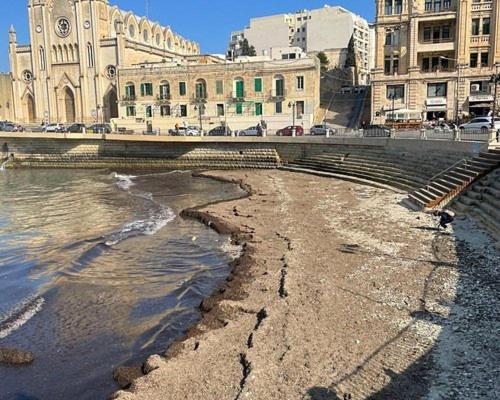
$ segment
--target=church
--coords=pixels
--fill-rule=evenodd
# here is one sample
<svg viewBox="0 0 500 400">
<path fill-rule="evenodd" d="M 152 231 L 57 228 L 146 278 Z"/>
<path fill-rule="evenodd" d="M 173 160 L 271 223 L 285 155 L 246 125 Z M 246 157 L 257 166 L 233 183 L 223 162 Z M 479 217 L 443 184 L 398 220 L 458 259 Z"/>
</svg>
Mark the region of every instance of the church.
<svg viewBox="0 0 500 400">
<path fill-rule="evenodd" d="M 108 0 L 29 0 L 28 13 L 31 45 L 18 44 L 15 28 L 11 27 L 9 34 L 9 49 L 12 85 L 12 119 L 19 123 L 34 124 L 59 122 L 68 124 L 74 122 L 90 123 L 107 121 L 118 116 L 117 71 L 121 68 L 146 63 L 170 62 L 200 53 L 199 45 L 176 34 L 168 27 L 164 27 L 143 17 L 139 17 L 130 12 L 121 11 L 118 7 L 110 5 Z"/>
</svg>

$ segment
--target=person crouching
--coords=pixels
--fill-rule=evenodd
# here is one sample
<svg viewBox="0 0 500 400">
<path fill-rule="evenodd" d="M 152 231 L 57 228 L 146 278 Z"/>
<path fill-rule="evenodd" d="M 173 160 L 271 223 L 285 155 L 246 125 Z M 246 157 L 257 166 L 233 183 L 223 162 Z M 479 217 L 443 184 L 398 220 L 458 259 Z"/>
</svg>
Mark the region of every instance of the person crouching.
<svg viewBox="0 0 500 400">
<path fill-rule="evenodd" d="M 455 213 L 453 211 L 449 210 L 444 210 L 440 211 L 438 210 L 433 213 L 434 215 L 435 216 L 440 218 L 438 228 L 439 231 L 441 227 L 445 230 L 447 229 L 449 224 L 450 224 L 454 221 L 455 217 Z"/>
</svg>

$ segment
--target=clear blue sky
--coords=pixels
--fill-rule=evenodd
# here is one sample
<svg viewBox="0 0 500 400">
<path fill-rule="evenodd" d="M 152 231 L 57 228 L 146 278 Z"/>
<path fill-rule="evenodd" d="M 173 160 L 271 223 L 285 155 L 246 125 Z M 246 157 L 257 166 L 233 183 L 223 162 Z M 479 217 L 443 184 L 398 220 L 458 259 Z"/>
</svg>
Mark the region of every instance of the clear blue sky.
<svg viewBox="0 0 500 400">
<path fill-rule="evenodd" d="M 374 19 L 375 1 L 371 0 L 260 0 L 241 1 L 235 0 L 185 0 L 181 1 L 161 0 L 150 0 L 150 18 L 164 25 L 169 25 L 177 32 L 187 38 L 200 42 L 203 53 L 225 53 L 231 31 L 247 26 L 250 18 L 286 12 L 291 12 L 301 9 L 311 9 L 321 7 L 325 4 L 343 6 L 371 21 Z M 0 71 L 9 71 L 8 52 L 8 28 L 13 23 L 18 33 L 18 42 L 26 45 L 29 41 L 29 35 L 27 23 L 27 6 L 28 0 L 1 0 L 4 6 L 0 21 Z M 123 10 L 130 10 L 141 16 L 145 14 L 145 0 L 110 0 L 110 3 L 118 5 Z"/>
</svg>

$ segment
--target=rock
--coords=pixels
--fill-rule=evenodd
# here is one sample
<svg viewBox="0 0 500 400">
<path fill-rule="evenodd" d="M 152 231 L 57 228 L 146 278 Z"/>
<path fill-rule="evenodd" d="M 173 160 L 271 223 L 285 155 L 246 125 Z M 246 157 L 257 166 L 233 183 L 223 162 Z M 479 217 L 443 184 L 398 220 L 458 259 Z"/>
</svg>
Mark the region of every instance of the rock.
<svg viewBox="0 0 500 400">
<path fill-rule="evenodd" d="M 121 388 L 126 389 L 130 387 L 134 380 L 138 379 L 139 377 L 143 376 L 142 370 L 140 366 L 130 367 L 121 366 L 116 368 L 113 374 L 113 377 L 118 384 Z"/>
<path fill-rule="evenodd" d="M 34 354 L 31 352 L 13 348 L 0 348 L 0 365 L 11 365 L 18 366 L 27 365 L 31 364 L 34 360 Z"/>
<path fill-rule="evenodd" d="M 161 366 L 165 364 L 165 358 L 160 356 L 161 355 L 153 355 L 148 358 L 148 359 L 144 364 L 142 369 L 144 374 L 148 374 L 153 371 L 161 367 Z"/>
</svg>

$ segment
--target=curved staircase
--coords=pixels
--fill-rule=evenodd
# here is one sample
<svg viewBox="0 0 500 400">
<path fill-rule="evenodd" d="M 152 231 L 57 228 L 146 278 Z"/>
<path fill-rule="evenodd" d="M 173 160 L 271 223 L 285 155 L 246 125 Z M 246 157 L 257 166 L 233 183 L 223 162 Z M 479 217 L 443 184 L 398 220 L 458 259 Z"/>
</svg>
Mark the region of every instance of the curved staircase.
<svg viewBox="0 0 500 400">
<path fill-rule="evenodd" d="M 409 195 L 409 202 L 417 209 L 431 209 L 440 206 L 444 206 L 474 182 L 481 178 L 500 166 L 500 149 L 491 148 L 486 152 L 482 152 L 472 158 L 468 158 L 461 160 L 429 179 L 425 185 Z"/>
<path fill-rule="evenodd" d="M 395 189 L 405 192 L 412 192 L 425 185 L 429 179 L 451 164 L 456 163 L 459 156 L 451 154 L 438 156 L 430 154 L 388 151 L 384 148 L 380 147 L 346 146 L 335 146 L 322 153 L 305 157 L 288 163 L 281 168 L 285 170 L 322 175 L 374 186 Z"/>
</svg>

